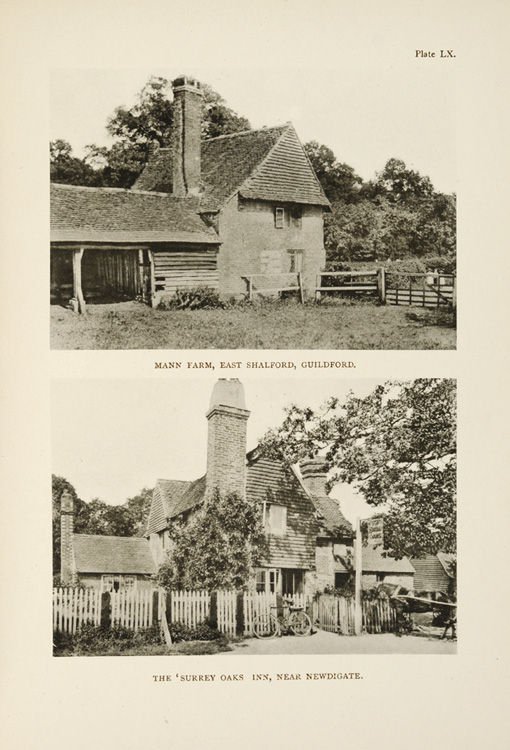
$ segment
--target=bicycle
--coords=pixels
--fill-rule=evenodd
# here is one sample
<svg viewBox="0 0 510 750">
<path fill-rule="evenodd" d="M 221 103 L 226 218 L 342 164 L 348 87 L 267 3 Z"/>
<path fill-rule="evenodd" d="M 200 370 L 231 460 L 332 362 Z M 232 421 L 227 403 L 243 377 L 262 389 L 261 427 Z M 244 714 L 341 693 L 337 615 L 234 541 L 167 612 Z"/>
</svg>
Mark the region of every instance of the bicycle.
<svg viewBox="0 0 510 750">
<path fill-rule="evenodd" d="M 288 633 L 295 635 L 300 637 L 310 635 L 312 628 L 312 622 L 302 607 L 294 607 L 292 599 L 284 603 L 284 610 L 281 615 L 277 615 L 270 613 L 266 613 L 258 615 L 254 618 L 253 625 L 253 634 L 260 639 L 268 639 Z M 271 610 L 278 610 L 278 605 L 272 605 Z"/>
</svg>

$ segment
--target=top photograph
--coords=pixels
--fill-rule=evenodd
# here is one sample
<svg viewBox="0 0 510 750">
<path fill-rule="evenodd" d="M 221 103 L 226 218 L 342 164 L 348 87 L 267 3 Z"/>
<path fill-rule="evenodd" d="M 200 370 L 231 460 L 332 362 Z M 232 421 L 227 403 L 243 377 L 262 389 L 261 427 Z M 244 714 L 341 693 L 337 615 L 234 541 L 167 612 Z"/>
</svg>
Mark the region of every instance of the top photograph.
<svg viewBox="0 0 510 750">
<path fill-rule="evenodd" d="M 450 79 L 416 64 L 396 77 L 393 71 L 359 71 L 354 80 L 338 82 L 332 73 L 288 72 L 269 77 L 268 71 L 194 75 L 141 71 L 56 71 L 52 77 L 50 142 L 51 340 L 52 349 L 441 350 L 456 348 L 456 226 L 454 98 Z"/>
</svg>

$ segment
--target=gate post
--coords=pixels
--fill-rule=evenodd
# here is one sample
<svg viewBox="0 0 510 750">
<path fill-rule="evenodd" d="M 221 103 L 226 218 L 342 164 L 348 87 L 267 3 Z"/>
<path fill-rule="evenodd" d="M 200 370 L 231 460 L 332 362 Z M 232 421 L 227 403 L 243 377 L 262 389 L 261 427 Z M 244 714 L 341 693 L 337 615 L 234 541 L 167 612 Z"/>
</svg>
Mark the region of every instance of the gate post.
<svg viewBox="0 0 510 750">
<path fill-rule="evenodd" d="M 378 269 L 378 280 L 377 278 L 378 286 L 379 299 L 382 305 L 386 303 L 386 287 L 385 268 L 382 267 Z"/>
<path fill-rule="evenodd" d="M 101 597 L 100 627 L 104 628 L 111 628 L 111 597 L 110 592 L 106 591 L 107 592 L 102 592 Z"/>
</svg>

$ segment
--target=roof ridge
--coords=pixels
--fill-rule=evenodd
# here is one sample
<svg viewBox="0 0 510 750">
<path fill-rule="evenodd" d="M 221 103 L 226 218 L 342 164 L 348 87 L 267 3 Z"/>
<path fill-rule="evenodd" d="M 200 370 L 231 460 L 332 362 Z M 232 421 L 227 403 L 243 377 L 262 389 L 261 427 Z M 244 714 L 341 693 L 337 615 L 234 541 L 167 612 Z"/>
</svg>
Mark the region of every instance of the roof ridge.
<svg viewBox="0 0 510 750">
<path fill-rule="evenodd" d="M 224 134 L 209 138 L 205 138 L 201 140 L 204 142 L 210 143 L 208 142 L 224 139 L 258 133 L 261 132 L 282 129 L 286 129 L 293 124 L 289 121 L 288 121 L 280 125 L 270 126 L 264 126 L 261 128 L 251 129 L 242 131 L 238 131 L 233 133 L 228 134 Z"/>
<path fill-rule="evenodd" d="M 155 197 L 164 197 L 182 201 L 195 200 L 197 196 L 175 196 L 168 192 L 142 190 L 130 188 L 121 188 L 106 186 L 89 186 L 75 185 L 50 181 L 50 186 L 60 189 L 83 190 L 91 192 L 105 192 L 144 195 Z"/>
<path fill-rule="evenodd" d="M 88 539 L 96 538 L 97 539 L 109 539 L 130 540 L 144 540 L 144 537 L 132 536 L 107 535 L 99 534 L 84 534 L 76 533 L 72 535 L 75 537 L 84 537 Z"/>
</svg>

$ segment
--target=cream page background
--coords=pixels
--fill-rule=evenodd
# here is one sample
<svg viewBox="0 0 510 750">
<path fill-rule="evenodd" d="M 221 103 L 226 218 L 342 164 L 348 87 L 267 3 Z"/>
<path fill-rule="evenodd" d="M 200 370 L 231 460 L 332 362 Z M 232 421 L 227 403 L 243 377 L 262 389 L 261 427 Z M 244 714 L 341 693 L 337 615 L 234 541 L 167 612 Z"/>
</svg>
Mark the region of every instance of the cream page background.
<svg viewBox="0 0 510 750">
<path fill-rule="evenodd" d="M 502 748 L 508 731 L 505 689 L 509 682 L 506 625 L 508 490 L 506 481 L 508 418 L 508 245 L 503 218 L 508 204 L 507 55 L 508 4 L 501 2 L 357 2 L 226 2 L 139 2 L 70 4 L 57 0 L 0 3 L 2 116 L 0 122 L 2 158 L 0 171 L 2 350 L 2 419 L 1 434 L 3 543 L 1 547 L 2 616 L 0 620 L 2 746 L 8 748 L 151 748 L 310 747 L 335 744 L 363 749 L 376 744 L 381 748 Z M 235 66 L 271 77 L 281 68 L 318 67 L 329 74 L 354 76 L 360 67 L 438 65 L 440 61 L 415 61 L 416 48 L 455 49 L 458 183 L 459 330 L 457 352 L 343 352 L 340 358 L 356 361 L 355 377 L 458 377 L 459 390 L 459 639 L 457 656 L 374 656 L 114 658 L 53 659 L 51 655 L 50 380 L 62 378 L 138 378 L 149 388 L 153 379 L 183 377 L 187 374 L 152 370 L 155 359 L 184 359 L 184 352 L 50 352 L 48 325 L 48 82 L 54 68 L 168 67 L 169 60 L 192 72 L 196 64 L 224 69 Z M 152 674 L 179 671 L 191 673 L 306 671 L 361 671 L 364 680 L 328 683 L 154 684 Z M 186 359 L 222 359 L 220 352 L 188 352 Z M 204 372 L 189 381 L 210 391 L 212 375 Z M 68 440 L 81 428 L 69 413 Z M 235 359 L 262 358 L 262 352 L 237 352 Z M 331 359 L 331 353 L 314 352 L 313 359 Z M 309 373 L 310 386 L 326 372 Z M 301 352 L 285 352 L 285 358 L 303 359 Z M 281 356 L 267 351 L 267 359 Z"/>
</svg>

